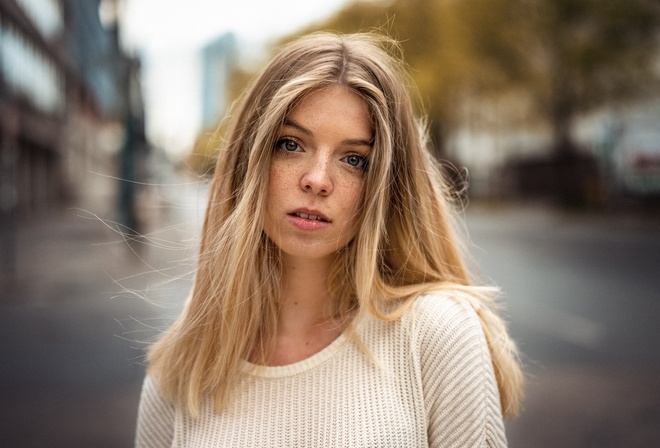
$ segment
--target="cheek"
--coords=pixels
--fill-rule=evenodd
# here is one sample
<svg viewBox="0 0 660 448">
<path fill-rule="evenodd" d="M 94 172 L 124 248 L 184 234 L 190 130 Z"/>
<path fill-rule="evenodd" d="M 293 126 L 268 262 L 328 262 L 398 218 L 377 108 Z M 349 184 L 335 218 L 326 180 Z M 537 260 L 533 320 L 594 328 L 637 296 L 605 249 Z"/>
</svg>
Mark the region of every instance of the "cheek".
<svg viewBox="0 0 660 448">
<path fill-rule="evenodd" d="M 285 163 L 287 161 L 277 160 L 276 155 L 270 164 L 269 173 L 269 179 L 268 184 L 269 192 L 279 192 L 291 189 L 292 185 L 292 181 L 296 175 L 296 166 L 292 163 Z"/>
<path fill-rule="evenodd" d="M 268 190 L 268 203 L 271 203 L 271 198 L 275 200 L 283 194 L 289 188 L 286 183 L 287 179 L 290 179 L 292 174 L 281 164 L 272 163 L 269 171 Z"/>
<path fill-rule="evenodd" d="M 359 218 L 358 214 L 361 206 L 363 183 L 362 181 L 354 179 L 346 183 L 341 192 L 341 200 L 340 202 L 343 206 L 345 213 L 350 214 L 350 217 L 355 220 Z"/>
<path fill-rule="evenodd" d="M 265 225 L 267 232 L 272 229 L 274 222 L 274 218 L 277 214 L 277 210 L 281 201 L 281 174 L 272 167 L 269 171 L 269 177 L 266 196 L 266 218 Z"/>
</svg>

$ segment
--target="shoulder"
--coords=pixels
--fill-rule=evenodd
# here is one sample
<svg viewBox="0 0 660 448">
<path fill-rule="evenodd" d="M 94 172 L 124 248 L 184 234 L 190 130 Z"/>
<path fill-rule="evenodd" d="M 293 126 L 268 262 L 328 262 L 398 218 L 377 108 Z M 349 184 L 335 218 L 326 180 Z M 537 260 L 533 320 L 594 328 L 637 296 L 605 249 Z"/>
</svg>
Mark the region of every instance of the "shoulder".
<svg viewBox="0 0 660 448">
<path fill-rule="evenodd" d="M 156 401 L 166 403 L 165 399 L 161 395 L 157 380 L 153 375 L 147 374 L 144 379 L 142 387 L 142 398 L 151 401 Z"/>
<path fill-rule="evenodd" d="M 403 341 L 410 345 L 408 349 L 418 353 L 430 350 L 435 351 L 442 348 L 448 348 L 446 343 L 459 339 L 466 339 L 470 340 L 483 338 L 483 332 L 479 317 L 468 301 L 458 296 L 448 292 L 434 292 L 418 296 L 405 305 L 405 310 L 399 319 L 382 321 L 374 316 L 370 316 L 362 327 L 361 336 L 367 340 L 375 335 Z M 396 308 L 387 311 L 396 312 Z"/>
<path fill-rule="evenodd" d="M 454 375 L 462 376 L 481 369 L 491 370 L 492 366 L 489 349 L 479 317 L 473 307 L 465 298 L 447 293 L 436 293 L 417 297 L 404 317 L 408 322 L 407 326 L 410 330 L 412 350 L 419 362 L 422 373 L 435 381 L 455 381 Z"/>
<path fill-rule="evenodd" d="M 459 333 L 467 335 L 478 336 L 482 334 L 480 321 L 474 308 L 467 301 L 449 293 L 438 292 L 420 296 L 414 300 L 404 318 L 408 320 L 414 329 L 414 333 L 421 337 L 446 338 L 451 338 Z"/>
<path fill-rule="evenodd" d="M 173 429 L 175 414 L 175 407 L 166 400 L 160 393 L 157 382 L 153 376 L 147 375 L 144 381 L 139 405 L 136 438 L 136 447 L 161 447 L 170 446 L 173 435 Z"/>
<path fill-rule="evenodd" d="M 145 377 L 142 388 L 140 403 L 140 410 L 150 414 L 169 415 L 173 414 L 175 407 L 161 394 L 157 380 L 154 376 L 147 374 Z"/>
<path fill-rule="evenodd" d="M 457 446 L 506 446 L 498 389 L 489 349 L 479 316 L 467 298 L 456 295 L 438 293 L 421 296 L 414 301 L 406 316 L 411 322 L 413 345 L 419 366 L 429 427 L 430 446 L 445 446 L 446 440 L 455 440 Z"/>
<path fill-rule="evenodd" d="M 448 313 L 455 313 L 455 312 L 472 310 L 472 308 L 466 301 L 462 300 L 457 296 L 449 292 L 443 292 L 439 291 L 421 295 L 414 299 L 413 300 L 413 304 L 411 309 L 418 313 L 422 312 L 431 315 L 445 315 Z"/>
</svg>

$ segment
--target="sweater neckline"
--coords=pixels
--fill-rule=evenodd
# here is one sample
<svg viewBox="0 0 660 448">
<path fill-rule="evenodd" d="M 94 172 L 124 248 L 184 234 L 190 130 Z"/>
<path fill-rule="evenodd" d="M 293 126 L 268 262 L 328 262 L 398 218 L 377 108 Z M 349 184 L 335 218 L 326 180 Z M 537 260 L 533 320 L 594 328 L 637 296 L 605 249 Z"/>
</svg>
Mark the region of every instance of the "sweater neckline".
<svg viewBox="0 0 660 448">
<path fill-rule="evenodd" d="M 265 378 L 280 378 L 292 376 L 303 373 L 316 367 L 327 361 L 340 351 L 348 339 L 347 332 L 344 331 L 333 341 L 327 346 L 318 352 L 309 357 L 291 364 L 276 366 L 270 366 L 254 364 L 248 361 L 243 361 L 242 371 L 253 376 Z"/>
</svg>

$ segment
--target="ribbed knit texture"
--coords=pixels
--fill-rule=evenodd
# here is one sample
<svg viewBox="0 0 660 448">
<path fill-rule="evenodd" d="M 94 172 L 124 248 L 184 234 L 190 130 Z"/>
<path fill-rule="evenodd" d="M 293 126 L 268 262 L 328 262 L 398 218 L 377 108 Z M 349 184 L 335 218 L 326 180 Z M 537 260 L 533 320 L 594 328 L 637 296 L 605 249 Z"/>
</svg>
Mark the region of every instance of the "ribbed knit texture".
<svg viewBox="0 0 660 448">
<path fill-rule="evenodd" d="M 275 367 L 263 367 L 250 378 L 245 389 L 226 413 L 214 414 L 212 399 L 203 402 L 201 418 L 195 420 L 164 400 L 160 395 L 155 381 L 149 376 L 145 379 L 139 411 L 136 448 L 174 447 L 397 447 L 505 447 L 506 443 L 497 387 L 489 352 L 478 317 L 471 307 L 440 295 L 420 297 L 403 318 L 394 322 L 384 322 L 371 317 L 358 324 L 358 335 L 376 358 L 378 366 L 344 334 L 316 355 L 295 364 Z"/>
</svg>

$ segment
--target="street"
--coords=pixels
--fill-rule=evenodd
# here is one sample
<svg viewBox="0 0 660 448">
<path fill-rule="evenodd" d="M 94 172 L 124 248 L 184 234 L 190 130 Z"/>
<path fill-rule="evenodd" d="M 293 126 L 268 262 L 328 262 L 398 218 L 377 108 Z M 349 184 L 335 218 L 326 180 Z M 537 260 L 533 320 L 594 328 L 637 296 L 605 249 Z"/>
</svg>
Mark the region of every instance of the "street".
<svg viewBox="0 0 660 448">
<path fill-rule="evenodd" d="M 528 384 L 521 417 L 508 425 L 508 434 L 511 447 L 641 447 L 660 446 L 660 328 L 657 322 L 660 315 L 660 220 L 655 216 L 567 214 L 541 208 L 477 208 L 467 213 L 467 223 L 483 278 L 489 278 L 503 289 L 504 314 L 510 322 L 511 331 L 522 352 L 528 375 Z"/>
<path fill-rule="evenodd" d="M 133 445 L 138 400 L 144 373 L 144 349 L 179 311 L 187 295 L 196 253 L 195 236 L 201 222 L 201 206 L 196 198 L 203 198 L 205 185 L 192 182 L 161 187 L 150 199 L 147 239 L 131 244 L 119 233 L 118 225 L 107 219 L 111 212 L 68 209 L 20 225 L 18 237 L 18 280 L 13 284 L 3 285 L 0 319 L 0 447 L 128 447 Z"/>
<path fill-rule="evenodd" d="M 144 365 L 144 348 L 162 328 L 166 328 L 185 300 L 194 264 L 196 237 L 202 217 L 204 186 L 193 183 L 170 187 L 155 195 L 157 206 L 152 204 L 146 242 L 127 244 L 111 223 L 100 220 L 87 210 L 68 210 L 21 225 L 18 237 L 18 280 L 3 286 L 0 309 L 0 439 L 3 447 L 131 447 Z M 541 207 L 475 205 L 465 215 L 481 280 L 503 287 L 503 312 L 520 347 L 529 378 L 522 416 L 507 425 L 510 447 L 635 447 L 660 446 L 660 302 L 657 295 L 660 288 L 660 223 L 656 217 L 627 215 L 565 214 Z"/>
</svg>

